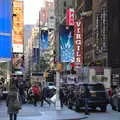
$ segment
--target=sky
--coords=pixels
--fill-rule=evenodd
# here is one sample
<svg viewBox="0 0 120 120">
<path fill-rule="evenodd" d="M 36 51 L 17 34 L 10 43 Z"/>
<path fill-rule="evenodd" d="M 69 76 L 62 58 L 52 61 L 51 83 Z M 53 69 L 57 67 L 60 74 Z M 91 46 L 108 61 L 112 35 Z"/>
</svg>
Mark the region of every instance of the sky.
<svg viewBox="0 0 120 120">
<path fill-rule="evenodd" d="M 36 24 L 37 21 L 39 17 L 39 11 L 42 6 L 44 6 L 44 0 L 24 0 L 24 24 Z"/>
</svg>

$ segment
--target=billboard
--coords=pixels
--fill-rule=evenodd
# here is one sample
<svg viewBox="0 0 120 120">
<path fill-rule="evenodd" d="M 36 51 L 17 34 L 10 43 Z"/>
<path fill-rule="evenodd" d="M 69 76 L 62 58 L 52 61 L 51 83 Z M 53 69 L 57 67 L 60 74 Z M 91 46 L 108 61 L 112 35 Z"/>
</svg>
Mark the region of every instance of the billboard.
<svg viewBox="0 0 120 120">
<path fill-rule="evenodd" d="M 79 20 L 75 22 L 74 29 L 74 39 L 75 53 L 75 65 L 77 66 L 81 66 L 83 63 L 83 19 L 82 18 L 80 19 Z"/>
<path fill-rule="evenodd" d="M 48 28 L 51 29 L 55 29 L 55 17 L 54 8 L 52 6 L 50 9 L 49 7 L 48 16 Z"/>
<path fill-rule="evenodd" d="M 46 30 L 41 30 L 40 45 L 41 51 L 47 50 L 48 48 L 48 31 Z"/>
<path fill-rule="evenodd" d="M 67 8 L 66 11 L 66 25 L 70 26 L 74 26 L 74 9 L 72 8 Z"/>
<path fill-rule="evenodd" d="M 15 73 L 15 71 L 19 71 L 24 72 L 24 55 L 22 54 L 14 53 L 12 57 L 12 69 L 13 71 L 11 72 Z"/>
<path fill-rule="evenodd" d="M 13 19 L 13 53 L 23 53 L 23 44 L 24 32 L 23 28 L 24 24 L 24 16 L 23 18 L 24 14 L 24 10 L 23 1 L 14 1 L 13 4 L 13 16 L 14 14 Z"/>
<path fill-rule="evenodd" d="M 0 60 L 2 60 L 11 59 L 12 51 L 12 4 L 11 0 L 0 0 Z"/>
<path fill-rule="evenodd" d="M 67 27 L 63 25 L 61 25 L 59 29 L 59 44 L 60 48 L 59 49 L 60 57 L 60 61 L 63 62 L 74 62 L 74 45 L 73 36 L 74 30 L 73 32 L 73 27 L 69 27 L 65 28 Z"/>
</svg>

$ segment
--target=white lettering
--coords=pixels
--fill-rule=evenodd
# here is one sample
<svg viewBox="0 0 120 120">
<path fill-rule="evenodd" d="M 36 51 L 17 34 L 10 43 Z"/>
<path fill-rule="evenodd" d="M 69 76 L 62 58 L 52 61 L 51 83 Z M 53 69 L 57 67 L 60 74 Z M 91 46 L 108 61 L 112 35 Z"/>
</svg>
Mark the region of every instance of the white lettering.
<svg viewBox="0 0 120 120">
<path fill-rule="evenodd" d="M 81 61 L 80 57 L 77 57 L 76 60 L 76 62 L 81 62 Z"/>
<path fill-rule="evenodd" d="M 79 28 L 81 24 L 81 21 L 79 21 L 77 22 L 76 23 Z"/>
<path fill-rule="evenodd" d="M 77 50 L 78 51 L 79 51 L 81 46 L 76 46 Z"/>
<path fill-rule="evenodd" d="M 76 54 L 77 57 L 81 56 L 79 51 L 77 51 Z"/>
<path fill-rule="evenodd" d="M 76 34 L 76 39 L 81 39 L 81 34 Z"/>
<path fill-rule="evenodd" d="M 80 33 L 80 28 L 77 28 L 77 33 Z"/>
</svg>

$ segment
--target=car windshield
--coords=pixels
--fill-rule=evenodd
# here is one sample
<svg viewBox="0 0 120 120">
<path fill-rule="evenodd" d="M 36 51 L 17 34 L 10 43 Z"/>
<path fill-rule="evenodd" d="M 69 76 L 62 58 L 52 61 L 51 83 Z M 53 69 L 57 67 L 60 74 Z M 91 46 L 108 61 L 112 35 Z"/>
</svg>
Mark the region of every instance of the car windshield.
<svg viewBox="0 0 120 120">
<path fill-rule="evenodd" d="M 103 85 L 101 84 L 96 84 L 94 85 L 88 85 L 88 87 L 90 90 L 97 91 L 104 91 L 105 89 Z"/>
<path fill-rule="evenodd" d="M 49 86 L 53 86 L 55 84 L 53 83 L 48 83 Z"/>
</svg>

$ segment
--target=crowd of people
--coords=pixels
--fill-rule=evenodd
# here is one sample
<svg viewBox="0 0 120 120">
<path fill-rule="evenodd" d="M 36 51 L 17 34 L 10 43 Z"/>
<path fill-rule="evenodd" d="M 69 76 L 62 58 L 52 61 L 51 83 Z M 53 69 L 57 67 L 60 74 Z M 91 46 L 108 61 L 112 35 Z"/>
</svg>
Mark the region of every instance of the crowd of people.
<svg viewBox="0 0 120 120">
<path fill-rule="evenodd" d="M 10 120 L 17 120 L 17 114 L 21 108 L 22 104 L 27 104 L 25 103 L 34 104 L 32 105 L 37 106 L 37 102 L 39 102 L 40 106 L 43 107 L 44 103 L 44 102 L 48 103 L 49 107 L 50 106 L 52 102 L 51 103 L 50 98 L 55 94 L 55 90 L 51 89 L 50 90 L 46 84 L 44 86 L 40 84 L 42 83 L 35 82 L 31 85 L 29 87 L 22 81 L 18 84 L 14 78 L 13 80 L 11 80 L 10 88 L 6 99 L 6 104 L 8 108 L 8 112 Z"/>
</svg>

